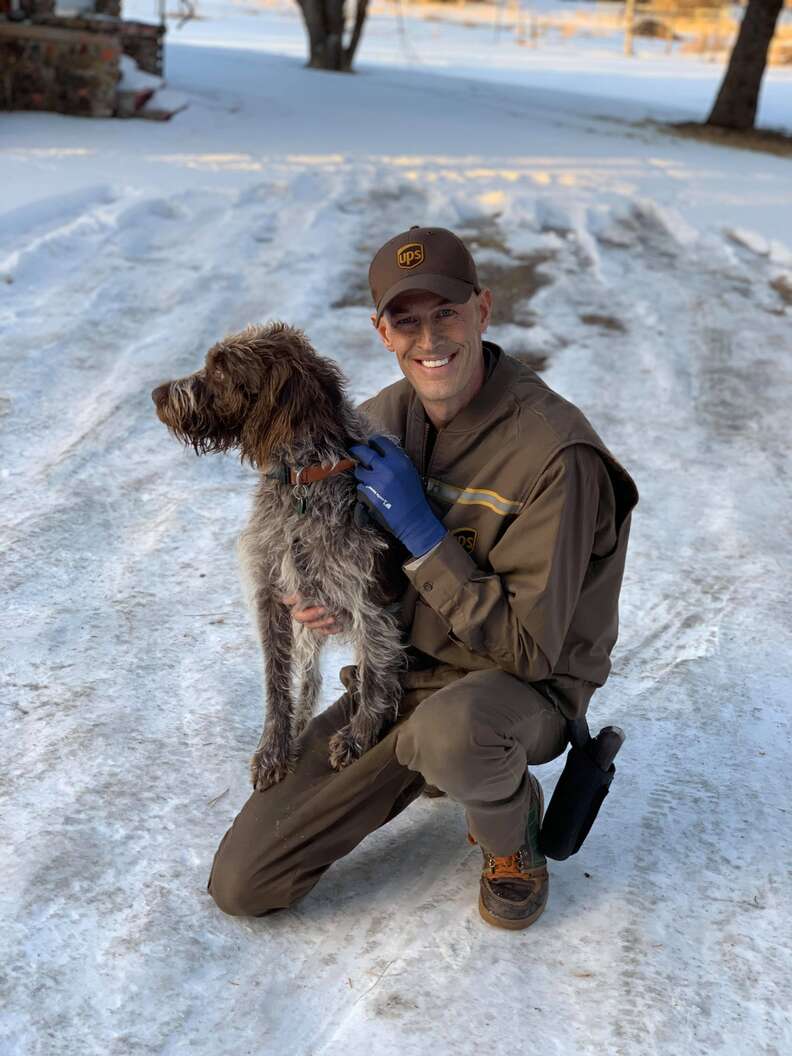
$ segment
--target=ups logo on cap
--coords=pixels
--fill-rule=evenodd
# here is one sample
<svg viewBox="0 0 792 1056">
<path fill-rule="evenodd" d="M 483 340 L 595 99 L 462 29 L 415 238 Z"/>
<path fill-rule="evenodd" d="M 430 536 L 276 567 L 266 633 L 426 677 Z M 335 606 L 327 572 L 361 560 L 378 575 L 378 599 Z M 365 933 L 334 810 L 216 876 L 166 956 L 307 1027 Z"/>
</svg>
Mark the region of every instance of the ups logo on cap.
<svg viewBox="0 0 792 1056">
<path fill-rule="evenodd" d="M 458 528 L 451 531 L 458 542 L 467 553 L 473 553 L 477 536 L 477 530 L 470 528 Z"/>
<path fill-rule="evenodd" d="M 397 262 L 400 268 L 409 269 L 416 267 L 424 262 L 425 257 L 423 245 L 419 243 L 409 243 L 400 247 L 397 251 Z"/>
</svg>

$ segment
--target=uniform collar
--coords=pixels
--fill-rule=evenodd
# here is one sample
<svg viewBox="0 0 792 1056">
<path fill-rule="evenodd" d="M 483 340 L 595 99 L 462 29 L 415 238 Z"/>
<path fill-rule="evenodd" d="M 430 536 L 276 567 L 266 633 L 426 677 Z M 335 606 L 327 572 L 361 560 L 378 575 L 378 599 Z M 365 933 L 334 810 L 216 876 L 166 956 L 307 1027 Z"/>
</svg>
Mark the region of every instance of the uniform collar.
<svg viewBox="0 0 792 1056">
<path fill-rule="evenodd" d="M 449 434 L 469 432 L 478 429 L 502 402 L 511 374 L 509 361 L 499 346 L 492 342 L 482 341 L 487 373 L 484 383 L 476 395 L 441 431 Z M 423 424 L 429 421 L 421 401 L 413 389 L 410 399 L 409 414 Z"/>
</svg>

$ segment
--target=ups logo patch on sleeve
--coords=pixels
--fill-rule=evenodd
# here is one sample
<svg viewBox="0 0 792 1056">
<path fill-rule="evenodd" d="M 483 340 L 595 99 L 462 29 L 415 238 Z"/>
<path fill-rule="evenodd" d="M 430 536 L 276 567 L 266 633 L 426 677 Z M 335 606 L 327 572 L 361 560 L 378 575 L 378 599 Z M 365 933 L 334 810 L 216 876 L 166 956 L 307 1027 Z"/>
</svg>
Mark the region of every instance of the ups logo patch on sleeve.
<svg viewBox="0 0 792 1056">
<path fill-rule="evenodd" d="M 463 527 L 463 528 L 452 529 L 452 533 L 464 550 L 470 554 L 474 551 L 477 535 L 477 530 L 470 528 Z"/>
<path fill-rule="evenodd" d="M 411 269 L 423 263 L 425 258 L 423 245 L 419 243 L 409 243 L 400 247 L 397 251 L 397 262 L 399 267 L 403 269 Z"/>
</svg>

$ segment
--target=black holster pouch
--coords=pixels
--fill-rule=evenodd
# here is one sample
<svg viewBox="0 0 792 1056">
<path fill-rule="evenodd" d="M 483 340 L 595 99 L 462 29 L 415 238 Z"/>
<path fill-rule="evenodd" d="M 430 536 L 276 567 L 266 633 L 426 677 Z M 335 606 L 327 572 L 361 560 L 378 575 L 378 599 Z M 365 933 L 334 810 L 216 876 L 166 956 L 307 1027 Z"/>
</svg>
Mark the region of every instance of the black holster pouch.
<svg viewBox="0 0 792 1056">
<path fill-rule="evenodd" d="M 555 860 L 564 860 L 579 850 L 587 836 L 607 794 L 615 773 L 613 762 L 604 771 L 593 756 L 596 742 L 590 736 L 585 719 L 569 721 L 569 733 L 572 746 L 567 755 L 565 765 L 545 814 L 540 833 L 540 845 L 542 853 Z"/>
</svg>

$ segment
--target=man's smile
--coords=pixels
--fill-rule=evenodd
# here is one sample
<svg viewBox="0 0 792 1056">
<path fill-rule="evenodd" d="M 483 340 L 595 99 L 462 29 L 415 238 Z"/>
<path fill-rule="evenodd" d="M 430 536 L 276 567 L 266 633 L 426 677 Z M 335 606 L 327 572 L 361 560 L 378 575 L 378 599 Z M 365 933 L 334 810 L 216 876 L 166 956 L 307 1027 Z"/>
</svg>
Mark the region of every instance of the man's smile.
<svg viewBox="0 0 792 1056">
<path fill-rule="evenodd" d="M 421 370 L 428 374 L 436 375 L 441 375 L 447 372 L 451 363 L 456 357 L 458 353 L 454 352 L 443 356 L 436 356 L 424 358 L 417 358 L 411 362 L 418 365 Z"/>
</svg>

